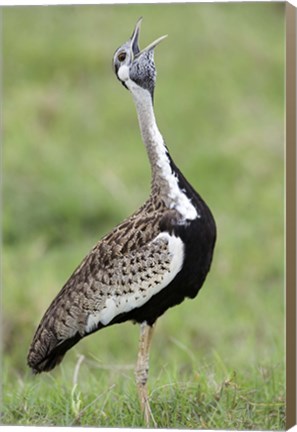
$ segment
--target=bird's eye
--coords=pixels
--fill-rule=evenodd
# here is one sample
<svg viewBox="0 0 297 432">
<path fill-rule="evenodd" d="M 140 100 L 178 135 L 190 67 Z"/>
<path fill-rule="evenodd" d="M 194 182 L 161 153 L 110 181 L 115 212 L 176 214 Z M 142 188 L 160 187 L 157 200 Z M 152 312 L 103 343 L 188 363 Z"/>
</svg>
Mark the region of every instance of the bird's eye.
<svg viewBox="0 0 297 432">
<path fill-rule="evenodd" d="M 118 54 L 118 59 L 121 63 L 122 62 L 126 59 L 126 53 L 124 52 L 122 52 Z"/>
</svg>

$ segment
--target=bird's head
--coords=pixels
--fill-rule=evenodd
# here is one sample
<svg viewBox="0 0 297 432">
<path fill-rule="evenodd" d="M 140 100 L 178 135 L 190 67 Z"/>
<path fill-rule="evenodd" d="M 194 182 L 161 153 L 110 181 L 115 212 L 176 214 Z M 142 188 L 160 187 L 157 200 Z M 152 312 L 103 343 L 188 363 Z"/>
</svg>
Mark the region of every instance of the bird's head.
<svg viewBox="0 0 297 432">
<path fill-rule="evenodd" d="M 154 48 L 167 36 L 162 36 L 150 44 L 142 50 L 140 50 L 138 43 L 142 18 L 140 18 L 137 22 L 132 35 L 129 40 L 116 50 L 113 59 L 113 68 L 116 75 L 123 85 L 132 92 L 140 88 L 148 91 L 153 99 L 156 77 L 156 71 L 154 61 Z"/>
</svg>

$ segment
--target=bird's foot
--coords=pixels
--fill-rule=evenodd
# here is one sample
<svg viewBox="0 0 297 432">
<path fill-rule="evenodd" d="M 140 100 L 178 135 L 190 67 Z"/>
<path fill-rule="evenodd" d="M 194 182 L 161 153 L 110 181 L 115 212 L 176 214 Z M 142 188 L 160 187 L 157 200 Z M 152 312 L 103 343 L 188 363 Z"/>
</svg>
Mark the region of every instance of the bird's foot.
<svg viewBox="0 0 297 432">
<path fill-rule="evenodd" d="M 152 422 L 153 427 L 158 427 L 152 413 L 150 406 L 149 401 L 147 390 L 147 384 L 149 368 L 149 349 L 153 331 L 153 327 L 149 325 L 145 322 L 141 324 L 140 340 L 138 356 L 135 373 L 136 380 L 140 403 L 143 414 L 146 427 L 150 428 Z"/>
<path fill-rule="evenodd" d="M 153 427 L 157 427 L 157 425 L 151 411 L 147 389 L 148 367 L 146 363 L 143 365 L 137 367 L 136 374 L 136 379 L 139 397 L 141 407 L 144 417 L 145 423 L 147 428 L 150 428 L 152 422 Z"/>
<path fill-rule="evenodd" d="M 152 413 L 149 402 L 149 398 L 147 393 L 147 389 L 145 385 L 143 386 L 139 386 L 138 389 L 140 401 L 146 427 L 149 428 L 152 426 L 157 429 L 157 424 Z"/>
</svg>

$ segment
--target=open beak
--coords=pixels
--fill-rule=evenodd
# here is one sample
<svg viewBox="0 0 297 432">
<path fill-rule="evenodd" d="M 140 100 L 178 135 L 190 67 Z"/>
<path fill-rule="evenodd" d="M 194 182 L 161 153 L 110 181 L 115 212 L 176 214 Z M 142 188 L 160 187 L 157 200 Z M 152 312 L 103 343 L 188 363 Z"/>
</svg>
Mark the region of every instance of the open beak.
<svg viewBox="0 0 297 432">
<path fill-rule="evenodd" d="M 150 50 L 155 48 L 161 41 L 165 39 L 168 35 L 165 35 L 160 37 L 150 44 L 145 48 L 140 51 L 138 43 L 139 36 L 142 19 L 142 17 L 140 17 L 137 22 L 135 28 L 131 37 L 131 48 L 133 55 L 134 59 L 138 57 L 145 52 L 147 52 Z"/>
</svg>

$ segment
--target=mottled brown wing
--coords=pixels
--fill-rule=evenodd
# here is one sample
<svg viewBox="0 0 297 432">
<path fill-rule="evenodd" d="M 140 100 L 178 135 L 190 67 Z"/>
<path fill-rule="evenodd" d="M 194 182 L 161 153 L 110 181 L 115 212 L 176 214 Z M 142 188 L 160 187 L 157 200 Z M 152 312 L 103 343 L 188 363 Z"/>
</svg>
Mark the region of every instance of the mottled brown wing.
<svg viewBox="0 0 297 432">
<path fill-rule="evenodd" d="M 132 233 L 131 226 L 125 222 L 109 235 L 96 245 L 69 279 L 46 312 L 35 334 L 28 356 L 28 364 L 36 372 L 52 369 L 62 358 L 65 352 L 81 338 L 100 327 L 108 325 L 116 315 L 127 312 L 134 308 L 139 307 L 164 286 L 180 270 L 183 252 L 183 247 L 167 233 L 160 233 L 158 224 L 151 219 L 146 221 L 145 225 L 155 237 L 146 241 L 149 236 L 146 229 L 134 231 L 134 243 L 132 239 Z"/>
</svg>

